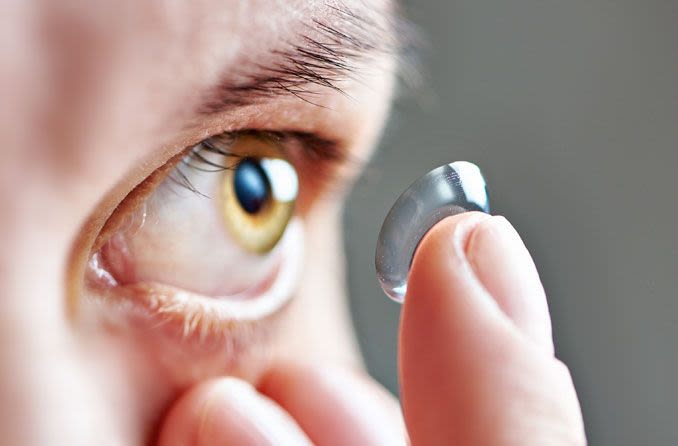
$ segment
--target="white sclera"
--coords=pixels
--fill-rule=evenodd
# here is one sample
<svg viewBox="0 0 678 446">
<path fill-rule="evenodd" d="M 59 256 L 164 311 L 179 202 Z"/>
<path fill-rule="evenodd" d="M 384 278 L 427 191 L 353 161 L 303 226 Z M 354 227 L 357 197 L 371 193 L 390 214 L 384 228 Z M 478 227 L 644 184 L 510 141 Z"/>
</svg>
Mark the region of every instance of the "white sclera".
<svg viewBox="0 0 678 446">
<path fill-rule="evenodd" d="M 387 295 L 398 302 L 403 302 L 407 289 L 407 280 L 414 253 L 423 236 L 437 223 L 446 217 L 469 211 L 481 211 L 489 214 L 489 200 L 485 180 L 479 168 L 470 162 L 458 161 L 437 168 L 416 180 L 396 201 L 385 219 L 380 232 L 376 249 L 375 261 L 377 276 L 382 288 Z"/>
</svg>

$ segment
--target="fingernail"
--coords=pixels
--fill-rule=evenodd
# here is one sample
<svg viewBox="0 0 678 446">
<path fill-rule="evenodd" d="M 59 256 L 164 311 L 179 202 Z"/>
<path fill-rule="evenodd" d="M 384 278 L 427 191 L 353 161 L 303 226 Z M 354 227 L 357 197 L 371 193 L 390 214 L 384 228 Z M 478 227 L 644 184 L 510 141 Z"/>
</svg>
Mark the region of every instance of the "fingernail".
<svg viewBox="0 0 678 446">
<path fill-rule="evenodd" d="M 466 246 L 466 256 L 477 277 L 504 312 L 522 331 L 540 344 L 552 349 L 551 329 L 546 298 L 536 267 L 527 249 L 515 229 L 504 217 L 495 216 L 480 223 L 471 234 Z"/>
<path fill-rule="evenodd" d="M 249 445 L 311 445 L 310 441 L 288 414 L 272 401 L 257 392 L 251 385 L 233 378 L 222 378 L 199 385 L 182 398 L 172 410 L 164 424 L 160 440 L 161 446 L 213 446 L 226 444 Z"/>
<path fill-rule="evenodd" d="M 229 380 L 215 390 L 206 409 L 199 437 L 203 439 L 199 446 L 210 446 L 220 444 L 262 445 L 266 444 L 307 445 L 311 443 L 292 419 L 271 401 L 261 395 L 250 385 L 241 381 Z"/>
</svg>

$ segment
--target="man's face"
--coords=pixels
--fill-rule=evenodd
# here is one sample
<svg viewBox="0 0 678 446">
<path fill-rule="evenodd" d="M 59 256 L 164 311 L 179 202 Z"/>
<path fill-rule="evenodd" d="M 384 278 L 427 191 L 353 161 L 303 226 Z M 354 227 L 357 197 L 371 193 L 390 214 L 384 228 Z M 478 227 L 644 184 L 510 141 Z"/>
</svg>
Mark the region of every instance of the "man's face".
<svg viewBox="0 0 678 446">
<path fill-rule="evenodd" d="M 0 435 L 16 444 L 142 444 L 152 441 L 157 423 L 167 406 L 185 387 L 207 377 L 228 374 L 253 381 L 276 359 L 358 363 L 344 300 L 339 224 L 343 191 L 370 153 L 387 112 L 391 94 L 395 51 L 391 6 L 385 1 L 210 0 L 169 2 L 151 1 L 10 2 L 3 13 L 4 55 L 0 62 L 0 91 L 4 105 L 0 117 L 3 158 L 0 168 L 0 362 Z M 271 166 L 294 166 L 298 179 L 296 200 L 278 209 L 294 209 L 292 216 L 272 210 L 284 199 L 270 194 L 291 181 L 284 168 L 269 167 L 261 159 L 284 160 Z M 268 185 L 256 206 L 243 210 L 245 200 L 256 198 L 256 180 Z M 230 194 L 239 173 L 251 180 Z M 237 169 L 244 158 L 253 162 L 252 170 Z"/>
</svg>

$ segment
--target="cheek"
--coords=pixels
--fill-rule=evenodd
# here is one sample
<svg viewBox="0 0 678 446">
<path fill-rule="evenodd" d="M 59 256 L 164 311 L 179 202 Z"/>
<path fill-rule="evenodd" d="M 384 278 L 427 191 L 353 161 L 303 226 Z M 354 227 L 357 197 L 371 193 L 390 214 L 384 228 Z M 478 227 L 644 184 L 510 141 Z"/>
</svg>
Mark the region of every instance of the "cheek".
<svg viewBox="0 0 678 446">
<path fill-rule="evenodd" d="M 73 386 L 77 393 L 68 395 L 77 405 L 92 397 L 89 406 L 72 408 L 71 414 L 78 412 L 103 419 L 114 427 L 111 438 L 127 438 L 120 444 L 151 444 L 141 442 L 137 439 L 153 435 L 152 429 L 166 409 L 188 386 L 205 379 L 226 374 L 254 382 L 266 367 L 265 354 L 260 351 L 251 351 L 241 356 L 243 364 L 232 362 L 222 349 L 209 352 L 198 346 L 190 353 L 177 348 L 176 343 L 166 341 L 135 327 L 126 325 L 121 329 L 114 314 L 108 308 L 107 322 L 102 324 L 100 309 L 90 307 L 82 309 L 96 317 L 97 333 L 82 333 L 84 340 L 83 352 L 88 358 L 87 364 L 72 362 L 78 366 L 74 374 L 80 380 Z M 58 401 L 59 407 L 70 407 L 63 401 Z M 55 417 L 55 413 L 45 413 L 46 417 Z M 86 377 L 80 376 L 85 369 L 89 373 Z M 61 385 L 70 381 L 60 380 Z M 46 401 L 43 394 L 41 401 Z"/>
</svg>

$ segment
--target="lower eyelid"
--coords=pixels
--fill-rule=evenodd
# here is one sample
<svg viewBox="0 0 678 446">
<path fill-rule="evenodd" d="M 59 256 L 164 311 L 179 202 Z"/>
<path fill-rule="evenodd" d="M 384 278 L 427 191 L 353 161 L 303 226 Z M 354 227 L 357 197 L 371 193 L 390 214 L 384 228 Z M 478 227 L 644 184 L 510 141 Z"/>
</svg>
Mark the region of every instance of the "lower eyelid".
<svg viewBox="0 0 678 446">
<path fill-rule="evenodd" d="M 109 280 L 101 270 L 96 270 L 100 265 L 90 262 L 88 288 L 90 293 L 116 307 L 124 307 L 126 316 L 131 318 L 132 326 L 147 334 L 149 330 L 182 349 L 187 345 L 195 345 L 209 349 L 224 347 L 239 350 L 245 349 L 257 342 L 265 340 L 277 320 L 283 315 L 300 276 L 303 253 L 303 228 L 300 221 L 296 220 L 292 224 L 292 229 L 284 238 L 284 252 L 276 269 L 272 271 L 268 278 L 239 299 L 231 299 L 206 297 L 168 286 L 154 283 L 139 283 L 122 286 Z"/>
<path fill-rule="evenodd" d="M 202 376 L 206 378 L 239 370 L 246 360 L 251 367 L 253 358 L 266 352 L 265 347 L 273 340 L 280 321 L 285 318 L 289 307 L 285 306 L 264 318 L 238 321 L 222 318 L 215 312 L 198 307 L 195 303 L 189 307 L 176 302 L 162 306 L 158 305 L 154 312 L 138 303 L 131 306 L 127 304 L 134 301 L 132 294 L 137 293 L 148 296 L 144 290 L 130 288 L 124 291 L 130 295 L 121 302 L 120 295 L 110 296 L 100 290 L 88 290 L 88 301 L 95 303 L 94 307 L 98 311 L 100 323 L 115 331 L 120 339 L 128 338 L 138 348 L 144 351 L 145 359 L 164 369 L 178 380 L 190 384 Z M 106 306 L 100 306 L 95 302 L 104 302 Z"/>
</svg>

